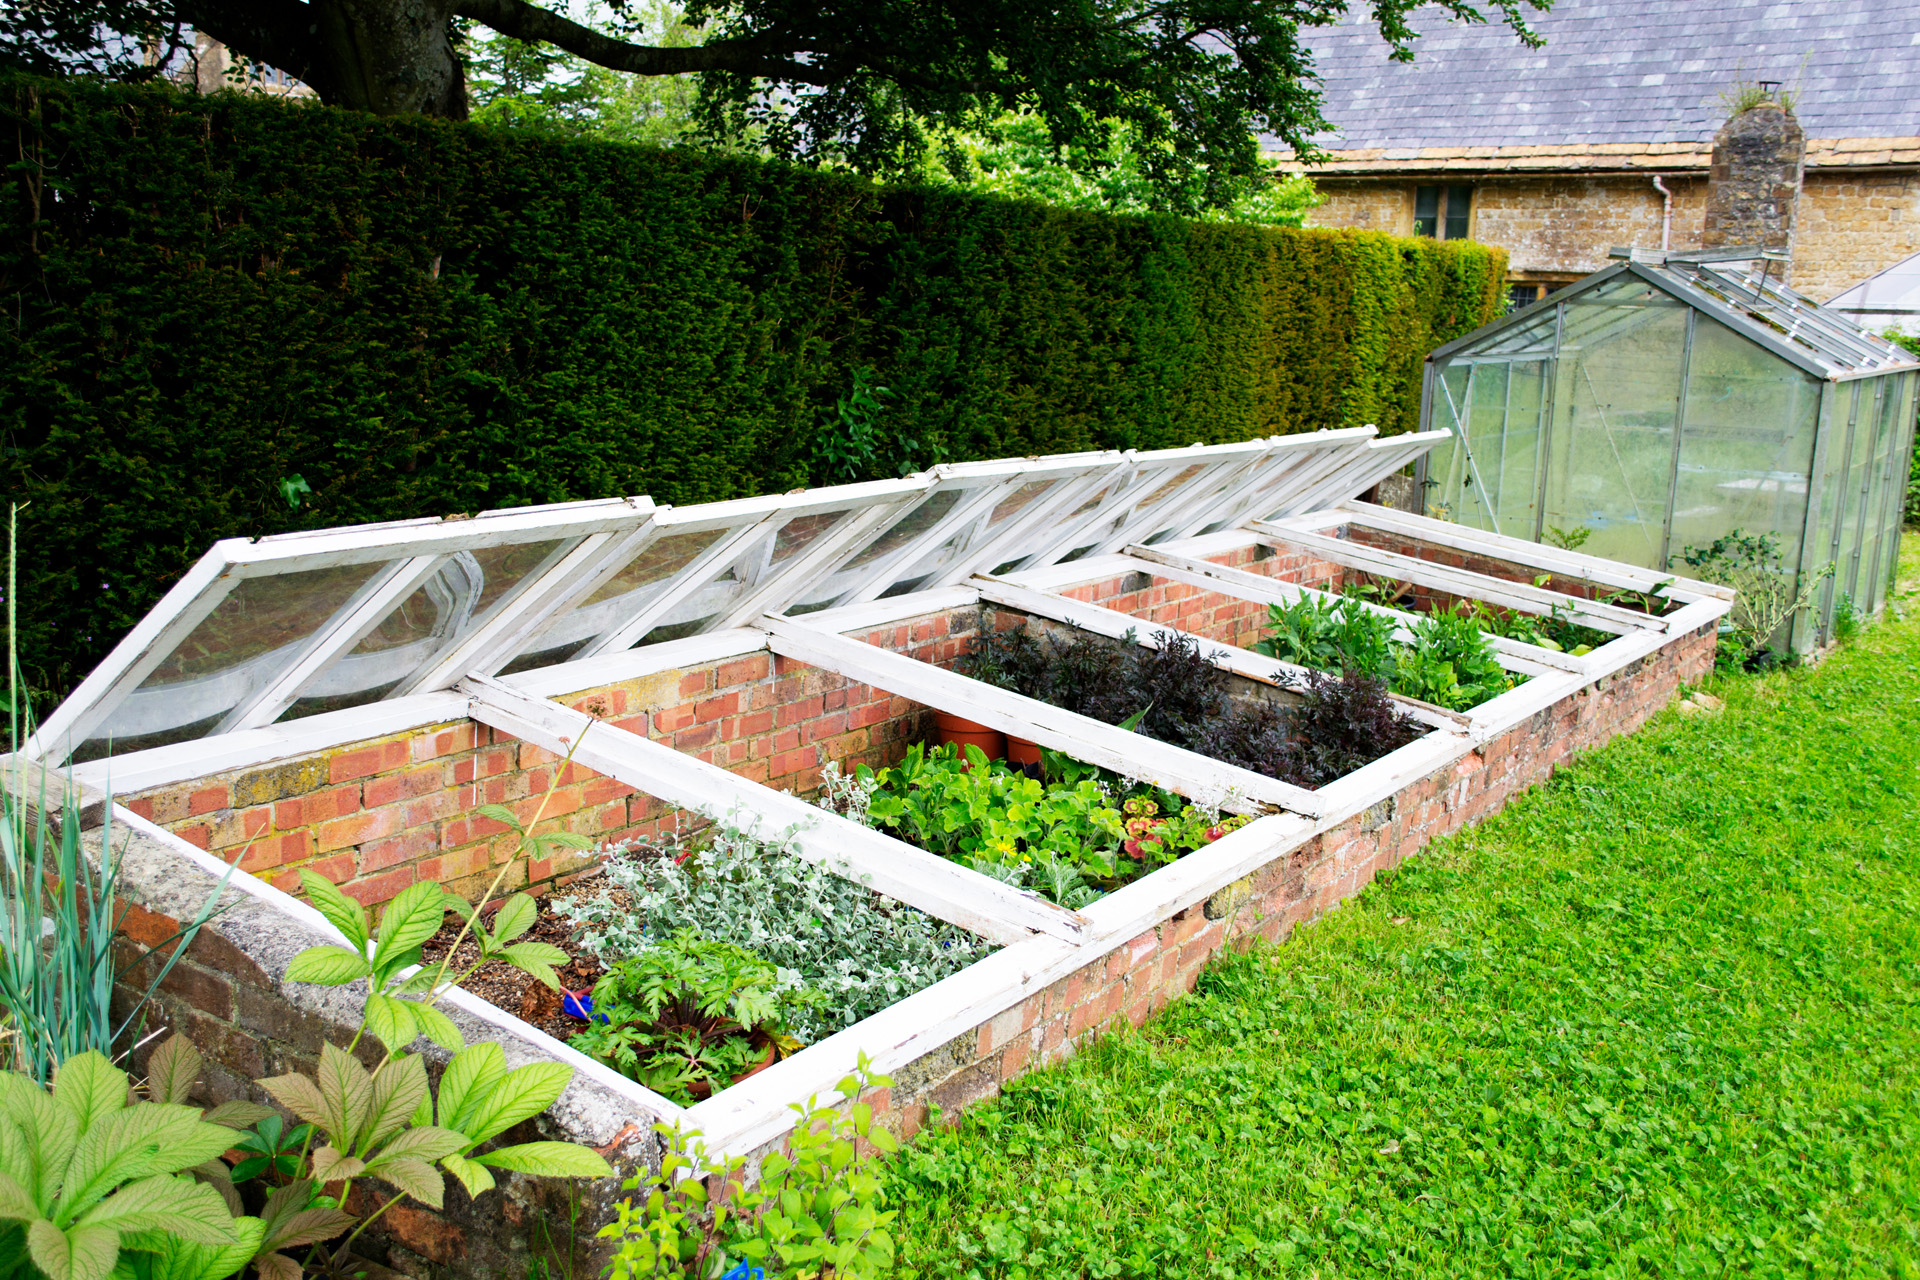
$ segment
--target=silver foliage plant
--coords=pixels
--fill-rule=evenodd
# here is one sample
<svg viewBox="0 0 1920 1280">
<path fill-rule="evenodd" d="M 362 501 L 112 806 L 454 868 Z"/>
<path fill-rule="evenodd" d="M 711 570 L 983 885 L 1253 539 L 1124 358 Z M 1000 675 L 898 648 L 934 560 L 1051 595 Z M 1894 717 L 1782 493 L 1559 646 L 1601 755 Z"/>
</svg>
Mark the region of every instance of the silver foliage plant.
<svg viewBox="0 0 1920 1280">
<path fill-rule="evenodd" d="M 580 943 L 611 964 L 686 929 L 751 950 L 825 998 L 796 1022 L 792 1030 L 808 1043 L 834 1033 L 954 973 L 997 949 L 992 943 L 810 863 L 791 851 L 792 829 L 771 840 L 743 831 L 732 816 L 692 836 L 675 835 L 616 847 L 606 865 L 603 887 L 555 904 L 555 910 L 581 928 Z"/>
</svg>

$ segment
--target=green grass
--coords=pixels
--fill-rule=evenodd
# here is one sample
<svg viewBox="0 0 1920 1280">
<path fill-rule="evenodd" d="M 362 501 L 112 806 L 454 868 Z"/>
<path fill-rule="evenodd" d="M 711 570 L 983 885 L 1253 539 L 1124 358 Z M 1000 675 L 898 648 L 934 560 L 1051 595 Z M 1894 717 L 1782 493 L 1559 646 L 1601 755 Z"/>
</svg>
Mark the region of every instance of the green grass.
<svg viewBox="0 0 1920 1280">
<path fill-rule="evenodd" d="M 918 1277 L 1534 1276 L 1920 1276 L 1920 621 L 1875 626 L 1818 668 L 1719 683 L 1728 709 L 1713 718 L 1664 713 L 1640 733 L 1592 754 L 1485 825 L 1441 842 L 1288 944 L 1217 962 L 1198 988 L 1139 1033 L 1119 1032 L 1066 1066 L 1025 1077 L 951 1131 L 926 1135 L 888 1170 L 908 1274 Z"/>
</svg>

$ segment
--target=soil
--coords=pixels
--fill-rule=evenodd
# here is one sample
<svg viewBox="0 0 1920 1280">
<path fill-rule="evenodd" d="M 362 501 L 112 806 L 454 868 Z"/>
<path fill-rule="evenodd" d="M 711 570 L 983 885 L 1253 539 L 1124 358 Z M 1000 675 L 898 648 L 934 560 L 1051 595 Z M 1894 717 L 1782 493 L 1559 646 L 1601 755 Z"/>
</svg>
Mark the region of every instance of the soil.
<svg viewBox="0 0 1920 1280">
<path fill-rule="evenodd" d="M 530 975 L 504 961 L 487 962 L 460 984 L 462 988 L 564 1042 L 587 1025 L 561 1011 L 561 992 L 552 990 Z M 555 914 L 546 900 L 539 901 L 540 912 L 532 929 L 516 941 L 537 941 L 557 946 L 572 959 L 556 969 L 563 988 L 585 992 L 605 971 L 603 964 L 573 940 L 573 925 Z M 423 945 L 423 960 L 432 964 L 443 958 L 461 927 L 452 921 Z M 463 941 L 453 963 L 456 972 L 472 964 L 479 954 L 477 946 L 470 937 Z"/>
</svg>

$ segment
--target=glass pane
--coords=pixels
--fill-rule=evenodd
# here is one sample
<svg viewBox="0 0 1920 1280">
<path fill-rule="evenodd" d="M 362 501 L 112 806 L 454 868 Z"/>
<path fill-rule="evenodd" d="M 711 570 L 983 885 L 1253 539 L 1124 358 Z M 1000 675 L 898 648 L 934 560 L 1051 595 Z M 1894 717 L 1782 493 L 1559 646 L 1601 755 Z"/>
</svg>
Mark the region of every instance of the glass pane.
<svg viewBox="0 0 1920 1280">
<path fill-rule="evenodd" d="M 719 571 L 701 588 L 676 604 L 637 644 L 644 645 L 682 638 L 700 633 L 718 621 L 725 611 L 733 606 L 744 590 L 744 583 L 736 564 Z"/>
<path fill-rule="evenodd" d="M 1820 383 L 1742 336 L 1702 315 L 1697 319 L 1669 548 L 1676 557 L 1690 547 L 1703 547 L 1738 528 L 1750 534 L 1774 533 L 1785 565 L 1798 565 L 1819 411 Z"/>
<path fill-rule="evenodd" d="M 1898 432 L 1898 414 L 1900 407 L 1899 382 L 1891 378 L 1878 379 L 1882 391 L 1874 454 L 1870 466 L 1866 502 L 1862 514 L 1862 550 L 1859 568 L 1854 576 L 1853 604 L 1856 610 L 1868 610 L 1873 592 L 1872 582 L 1878 573 L 1878 551 L 1881 539 L 1893 438 Z"/>
<path fill-rule="evenodd" d="M 302 689 L 302 694 L 279 719 L 284 721 L 373 702 L 384 697 L 483 620 L 487 612 L 530 573 L 579 542 L 575 539 L 551 539 L 453 554 L 431 578 L 391 612 L 346 655 Z"/>
<path fill-rule="evenodd" d="M 968 491 L 960 488 L 949 488 L 935 493 L 898 519 L 847 563 L 846 569 L 857 569 L 899 550 L 931 528 L 947 515 Z"/>
<path fill-rule="evenodd" d="M 1429 186 L 1416 186 L 1413 234 L 1420 236 L 1433 236 L 1437 234 L 1440 194 L 1440 189 L 1437 185 Z"/>
<path fill-rule="evenodd" d="M 1590 554 L 1659 568 L 1673 460 L 1673 425 L 1679 399 L 1687 308 L 1636 281 L 1631 295 L 1604 288 L 1568 303 L 1565 334 L 1582 336 L 1564 339 L 1553 406 L 1552 451 L 1543 526 L 1593 531 L 1583 549 Z"/>
<path fill-rule="evenodd" d="M 1027 483 L 996 505 L 988 520 L 988 526 L 991 530 L 1021 512 L 1058 482 L 1056 478 Z"/>
<path fill-rule="evenodd" d="M 1445 240 L 1466 239 L 1469 233 L 1471 202 L 1473 188 L 1469 185 L 1449 185 L 1447 189 L 1445 228 Z"/>
<path fill-rule="evenodd" d="M 1864 489 L 1879 423 L 1877 383 L 1864 382 L 1854 384 L 1860 389 L 1852 444 L 1843 481 L 1841 504 L 1840 550 L 1836 560 L 1832 591 L 1836 599 L 1840 593 L 1853 594 L 1856 563 L 1861 544 L 1861 514 L 1864 503 Z"/>
<path fill-rule="evenodd" d="M 771 555 L 767 566 L 768 570 L 775 569 L 847 518 L 852 513 L 843 510 L 798 517 L 785 523 L 774 537 Z"/>
<path fill-rule="evenodd" d="M 87 760 L 104 754 L 110 738 L 113 750 L 120 753 L 197 738 L 212 730 L 226 714 L 252 697 L 283 672 L 307 640 L 324 627 L 385 564 L 378 562 L 242 579 L 208 617 L 203 619 L 96 731 L 74 758 Z"/>
<path fill-rule="evenodd" d="M 724 527 L 702 531 L 667 535 L 652 542 L 580 605 L 557 618 L 501 672 L 509 674 L 568 661 L 596 638 L 619 627 L 667 587 L 668 581 L 731 529 Z"/>
<path fill-rule="evenodd" d="M 1544 361 L 1515 361 L 1507 364 L 1508 380 L 1500 412 L 1504 427 L 1495 475 L 1485 478 L 1494 487 L 1499 518 L 1498 532 L 1529 540 L 1535 531 L 1543 415 L 1548 364 Z"/>
</svg>

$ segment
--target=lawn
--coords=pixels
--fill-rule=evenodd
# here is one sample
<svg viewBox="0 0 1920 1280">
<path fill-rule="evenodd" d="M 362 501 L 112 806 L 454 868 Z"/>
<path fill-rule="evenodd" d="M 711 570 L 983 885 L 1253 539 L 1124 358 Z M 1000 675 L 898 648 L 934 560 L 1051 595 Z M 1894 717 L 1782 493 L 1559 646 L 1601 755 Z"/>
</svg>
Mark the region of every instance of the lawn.
<svg viewBox="0 0 1920 1280">
<path fill-rule="evenodd" d="M 1485 825 L 1443 841 L 1288 943 L 1215 964 L 1197 989 L 1140 1032 L 1117 1032 L 1071 1063 L 1026 1077 L 950 1131 L 925 1136 L 889 1169 L 906 1274 L 929 1277 L 1602 1276 L 1920 1275 L 1920 618 L 1873 627 L 1818 668 L 1717 682 L 1725 712 L 1689 718 L 1668 710 L 1639 734 L 1592 754 Z M 1920 571 L 1920 537 L 1908 535 L 1904 568 Z"/>
</svg>

